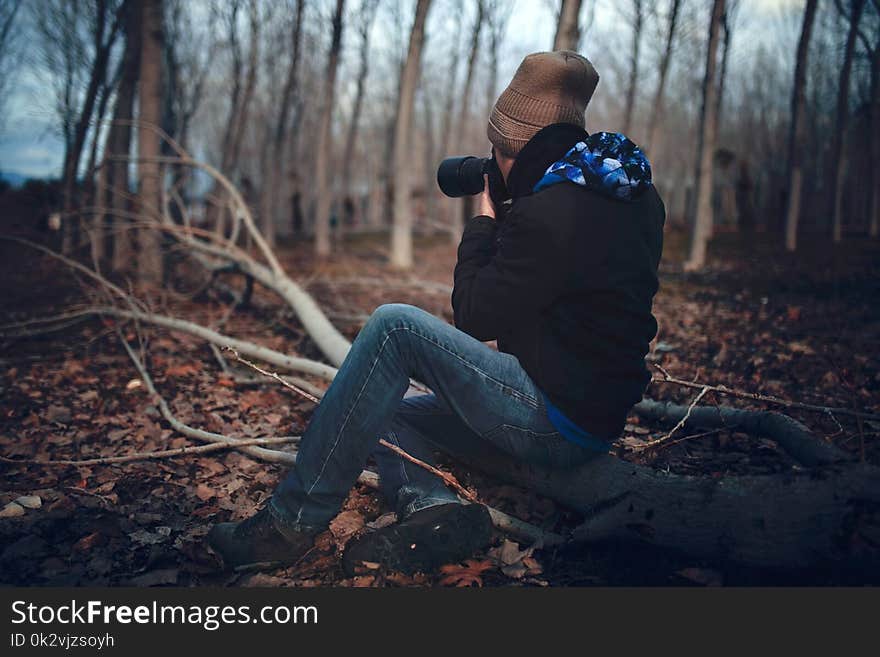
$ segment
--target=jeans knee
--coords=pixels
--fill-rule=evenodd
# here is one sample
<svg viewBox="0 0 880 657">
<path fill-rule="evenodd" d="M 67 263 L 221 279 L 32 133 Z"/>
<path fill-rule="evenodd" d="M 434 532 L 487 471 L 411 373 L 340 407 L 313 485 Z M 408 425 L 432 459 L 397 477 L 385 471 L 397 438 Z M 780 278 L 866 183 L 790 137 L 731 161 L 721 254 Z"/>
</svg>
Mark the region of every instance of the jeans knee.
<svg viewBox="0 0 880 657">
<path fill-rule="evenodd" d="M 386 330 L 396 327 L 409 325 L 420 313 L 426 312 L 412 305 L 400 303 L 390 303 L 381 305 L 375 309 L 369 319 L 369 323 L 376 325 Z"/>
</svg>

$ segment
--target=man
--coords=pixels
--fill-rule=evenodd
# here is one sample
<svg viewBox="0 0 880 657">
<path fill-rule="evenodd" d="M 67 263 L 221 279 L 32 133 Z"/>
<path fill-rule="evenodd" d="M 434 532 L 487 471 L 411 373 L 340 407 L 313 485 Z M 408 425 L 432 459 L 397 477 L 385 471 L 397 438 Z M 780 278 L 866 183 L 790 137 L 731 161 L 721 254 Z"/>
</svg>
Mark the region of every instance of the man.
<svg viewBox="0 0 880 657">
<path fill-rule="evenodd" d="M 621 431 L 628 411 L 641 397 L 649 377 L 643 360 L 657 327 L 650 308 L 656 291 L 665 210 L 650 180 L 650 165 L 636 146 L 619 134 L 584 132 L 584 112 L 599 79 L 590 61 L 575 53 L 566 51 L 528 55 L 489 117 L 488 134 L 497 167 L 479 198 L 477 214 L 466 226 L 458 252 L 452 300 L 455 328 L 416 307 L 394 304 L 379 307 L 364 326 L 303 436 L 297 463 L 275 491 L 269 505 L 248 520 L 214 526 L 208 541 L 232 567 L 259 562 L 290 563 L 303 555 L 337 512 L 371 453 L 378 463 L 383 492 L 398 511 L 399 522 L 353 540 L 342 559 L 349 573 L 366 560 L 409 573 L 460 560 L 489 543 L 492 523 L 485 506 L 464 504 L 431 473 L 378 446 L 380 436 L 422 461 L 432 463 L 434 448 L 455 453 L 457 445 L 477 443 L 550 468 L 571 468 L 605 451 Z M 428 385 L 434 394 L 404 398 L 411 377 Z M 497 339 L 498 352 L 483 342 Z"/>
</svg>

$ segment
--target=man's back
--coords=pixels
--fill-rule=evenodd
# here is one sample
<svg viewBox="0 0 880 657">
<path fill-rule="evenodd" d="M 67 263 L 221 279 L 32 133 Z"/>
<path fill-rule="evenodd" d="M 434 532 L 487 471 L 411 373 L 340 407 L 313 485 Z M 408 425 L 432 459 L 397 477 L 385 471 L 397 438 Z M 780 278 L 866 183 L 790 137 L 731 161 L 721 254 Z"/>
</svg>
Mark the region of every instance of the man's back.
<svg viewBox="0 0 880 657">
<path fill-rule="evenodd" d="M 627 411 L 640 400 L 649 377 L 643 360 L 658 327 L 651 311 L 653 297 L 658 288 L 657 269 L 661 253 L 665 209 L 654 187 L 633 201 L 618 201 L 572 184 L 561 184 L 520 201 L 523 220 L 533 221 L 559 234 L 560 251 L 550 262 L 568 270 L 567 280 L 557 296 L 535 318 L 537 334 L 534 360 L 522 364 L 550 399 L 583 428 L 599 436 L 613 437 L 620 433 Z M 516 354 L 515 343 L 501 340 L 498 347 Z"/>
<path fill-rule="evenodd" d="M 509 176 L 514 202 L 497 228 L 472 219 L 460 248 L 453 299 L 457 326 L 481 340 L 498 338 L 499 349 L 514 354 L 548 399 L 585 431 L 608 440 L 618 436 L 631 406 L 639 401 L 649 377 L 643 360 L 657 327 L 651 312 L 652 299 L 658 288 L 657 269 L 661 253 L 665 209 L 656 189 L 647 183 L 626 198 L 612 197 L 606 189 L 564 180 L 531 194 L 546 170 L 578 143 L 591 142 L 584 131 L 561 125 L 542 130 L 524 149 Z M 494 240 L 492 254 L 485 251 L 487 237 Z"/>
</svg>

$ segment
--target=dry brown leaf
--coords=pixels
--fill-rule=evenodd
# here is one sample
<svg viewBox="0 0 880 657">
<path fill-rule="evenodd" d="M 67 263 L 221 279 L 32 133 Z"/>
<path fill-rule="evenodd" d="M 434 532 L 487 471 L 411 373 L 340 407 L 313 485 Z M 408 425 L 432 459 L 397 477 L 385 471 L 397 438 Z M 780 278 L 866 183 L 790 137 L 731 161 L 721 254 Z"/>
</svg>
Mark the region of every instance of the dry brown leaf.
<svg viewBox="0 0 880 657">
<path fill-rule="evenodd" d="M 203 501 L 207 501 L 216 496 L 216 492 L 211 488 L 204 484 L 199 484 L 195 490 L 195 494 L 199 499 Z"/>
<path fill-rule="evenodd" d="M 457 564 L 448 564 L 440 567 L 440 572 L 444 574 L 439 583 L 440 585 L 447 586 L 466 587 L 473 586 L 482 587 L 483 583 L 482 578 L 482 573 L 495 567 L 491 561 L 480 561 L 473 559 L 467 559 L 463 565 Z"/>
<path fill-rule="evenodd" d="M 365 522 L 363 517 L 359 512 L 352 510 L 340 512 L 330 523 L 329 528 L 336 542 L 337 546 L 341 547 L 353 536 L 364 527 Z"/>
</svg>

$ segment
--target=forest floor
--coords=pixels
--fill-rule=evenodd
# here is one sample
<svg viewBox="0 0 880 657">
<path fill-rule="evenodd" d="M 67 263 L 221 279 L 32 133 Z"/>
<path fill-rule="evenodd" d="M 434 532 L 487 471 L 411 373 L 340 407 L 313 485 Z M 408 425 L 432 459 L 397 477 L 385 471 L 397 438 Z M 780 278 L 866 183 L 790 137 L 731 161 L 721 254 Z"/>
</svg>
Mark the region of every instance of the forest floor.
<svg viewBox="0 0 880 657">
<path fill-rule="evenodd" d="M 296 586 L 515 585 L 705 585 L 858 583 L 831 571 L 769 572 L 638 547 L 605 544 L 529 552 L 498 533 L 492 547 L 466 564 L 412 577 L 384 571 L 346 579 L 338 559 L 344 542 L 367 523 L 386 521 L 387 506 L 370 488 L 355 487 L 339 517 L 298 565 L 264 573 L 223 573 L 202 540 L 212 523 L 249 516 L 269 495 L 284 469 L 232 451 L 206 455 L 88 467 L 0 464 L 0 508 L 23 495 L 31 497 L 23 515 L 0 518 L 0 585 L 245 585 Z M 655 309 L 660 328 L 649 358 L 676 377 L 804 402 L 880 412 L 880 245 L 854 241 L 832 249 L 826 240 L 814 240 L 796 256 L 782 256 L 764 237 L 721 236 L 713 242 L 711 268 L 700 274 L 683 274 L 679 266 L 682 235 L 670 233 Z M 0 337 L 0 456 L 23 459 L 82 459 L 192 445 L 164 422 L 140 382 L 110 322 L 95 319 L 72 324 L 63 331 L 29 338 Z M 314 406 L 265 378 L 242 384 L 223 370 L 209 347 L 195 339 L 149 328 L 149 372 L 179 419 L 190 425 L 237 437 L 300 434 Z M 319 264 L 306 243 L 278 250 L 287 271 L 310 291 L 344 333 L 351 338 L 379 303 L 410 302 L 451 321 L 449 293 L 456 250 L 444 240 L 420 240 L 413 273 L 390 273 L 384 265 L 384 242 L 360 237 L 346 242 L 342 254 Z M 665 435 L 671 427 L 646 425 L 633 416 L 617 446 L 620 456 L 676 472 L 714 477 L 785 472 L 793 465 L 770 441 L 729 431 L 680 433 L 656 449 L 635 452 L 640 444 Z M 9 242 L 0 242 L 0 324 L 55 314 L 86 301 L 77 278 L 58 263 Z M 293 315 L 268 293 L 256 288 L 251 306 L 234 312 L 223 331 L 292 354 L 320 357 Z M 577 516 L 546 499 L 450 464 L 457 477 L 488 503 L 548 530 L 563 531 L 577 524 Z M 880 464 L 880 423 L 791 410 L 819 436 L 872 463 Z M 207 324 L 219 321 L 227 308 L 217 297 L 190 298 L 194 283 L 148 299 L 157 310 Z M 697 392 L 655 381 L 647 393 L 654 398 L 687 403 Z M 702 403 L 764 409 L 760 404 L 708 394 Z M 241 279 L 226 277 L 228 285 L 241 287 Z"/>
</svg>

